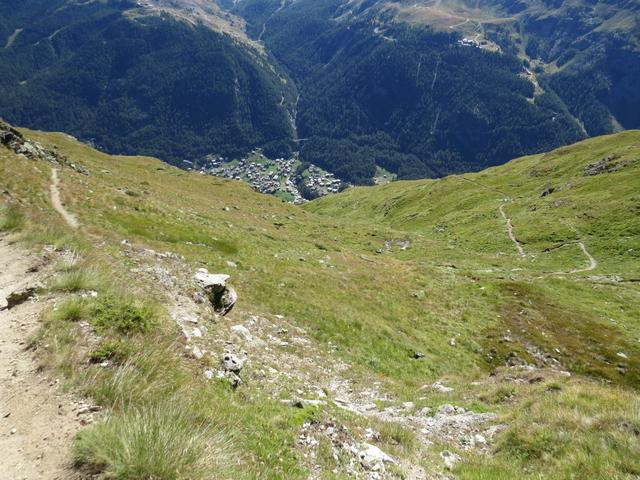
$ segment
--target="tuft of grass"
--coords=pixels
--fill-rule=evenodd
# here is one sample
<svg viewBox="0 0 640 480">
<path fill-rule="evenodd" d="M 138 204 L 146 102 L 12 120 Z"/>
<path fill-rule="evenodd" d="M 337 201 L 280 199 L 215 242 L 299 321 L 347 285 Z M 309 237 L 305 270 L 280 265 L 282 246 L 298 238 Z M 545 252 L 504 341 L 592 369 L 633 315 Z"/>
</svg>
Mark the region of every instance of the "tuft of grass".
<svg viewBox="0 0 640 480">
<path fill-rule="evenodd" d="M 101 478 L 109 479 L 130 480 L 150 479 L 159 480 L 208 480 L 225 476 L 226 465 L 232 464 L 233 446 L 228 433 L 202 421 L 193 421 L 197 416 L 189 406 L 177 399 L 170 398 L 158 403 L 144 405 L 114 415 L 90 430 L 81 432 L 74 442 L 75 461 L 79 465 L 102 474 Z"/>
<path fill-rule="evenodd" d="M 122 341 L 116 340 L 106 340 L 95 350 L 90 354 L 89 358 L 92 363 L 99 363 L 108 360 L 118 363 L 122 363 L 128 358 L 133 348 L 128 344 Z"/>
<path fill-rule="evenodd" d="M 51 286 L 52 290 L 69 293 L 90 290 L 101 290 L 105 283 L 104 279 L 94 270 L 82 269 L 67 269 L 67 271 L 58 275 Z"/>
<path fill-rule="evenodd" d="M 81 298 L 74 297 L 65 300 L 51 312 L 45 322 L 49 323 L 54 322 L 77 322 L 88 318 L 89 314 L 89 310 L 87 301 Z"/>
<path fill-rule="evenodd" d="M 95 399 L 99 404 L 112 406 L 116 408 L 125 408 L 129 405 L 139 405 L 149 401 L 165 398 L 173 395 L 184 387 L 187 378 L 173 355 L 166 353 L 171 351 L 171 346 L 158 340 L 154 343 L 150 340 L 143 345 L 127 344 L 118 347 L 121 351 L 125 349 L 131 349 L 127 360 L 115 369 L 95 369 L 85 379 L 84 386 L 85 394 Z M 108 354 L 112 347 L 106 347 L 101 353 Z"/>
<path fill-rule="evenodd" d="M 10 206 L 0 211 L 0 232 L 5 232 L 18 230 L 23 226 L 24 222 L 24 217 L 22 213 L 14 206 Z"/>
<path fill-rule="evenodd" d="M 106 296 L 95 303 L 92 309 L 92 323 L 98 332 L 113 331 L 123 334 L 148 333 L 156 323 L 157 311 L 157 307 L 149 302 L 138 299 L 124 297 Z"/>
</svg>

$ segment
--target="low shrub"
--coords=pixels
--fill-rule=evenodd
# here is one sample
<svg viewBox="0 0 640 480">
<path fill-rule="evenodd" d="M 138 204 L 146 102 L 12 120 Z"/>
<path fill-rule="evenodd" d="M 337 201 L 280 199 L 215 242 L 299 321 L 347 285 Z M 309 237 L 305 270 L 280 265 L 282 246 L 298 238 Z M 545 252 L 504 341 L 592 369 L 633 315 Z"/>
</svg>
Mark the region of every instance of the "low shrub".
<svg viewBox="0 0 640 480">
<path fill-rule="evenodd" d="M 113 331 L 123 334 L 145 333 L 149 332 L 155 323 L 157 311 L 156 307 L 150 303 L 143 301 L 126 297 L 120 298 L 113 296 L 107 296 L 96 301 L 92 309 L 92 323 L 98 332 Z"/>
</svg>

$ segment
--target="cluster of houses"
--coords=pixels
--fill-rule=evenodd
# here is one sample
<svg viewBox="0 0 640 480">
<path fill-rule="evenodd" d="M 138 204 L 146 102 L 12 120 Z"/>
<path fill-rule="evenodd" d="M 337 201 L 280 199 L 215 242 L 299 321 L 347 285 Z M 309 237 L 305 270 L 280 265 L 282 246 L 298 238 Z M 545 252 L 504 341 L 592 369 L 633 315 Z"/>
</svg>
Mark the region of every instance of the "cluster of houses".
<svg viewBox="0 0 640 480">
<path fill-rule="evenodd" d="M 246 181 L 257 191 L 262 193 L 276 195 L 294 203 L 304 203 L 309 198 L 314 198 L 338 192 L 343 183 L 332 174 L 312 165 L 304 172 L 298 171 L 299 161 L 296 157 L 271 160 L 263 156 L 260 150 L 254 150 L 249 157 L 238 160 L 232 160 L 216 155 L 209 155 L 197 163 L 185 162 L 188 169 L 216 176 L 238 180 Z"/>
<path fill-rule="evenodd" d="M 304 180 L 305 186 L 313 192 L 317 197 L 340 192 L 343 183 L 332 174 L 325 171 L 314 165 L 310 165 L 308 169 L 308 175 Z"/>
</svg>

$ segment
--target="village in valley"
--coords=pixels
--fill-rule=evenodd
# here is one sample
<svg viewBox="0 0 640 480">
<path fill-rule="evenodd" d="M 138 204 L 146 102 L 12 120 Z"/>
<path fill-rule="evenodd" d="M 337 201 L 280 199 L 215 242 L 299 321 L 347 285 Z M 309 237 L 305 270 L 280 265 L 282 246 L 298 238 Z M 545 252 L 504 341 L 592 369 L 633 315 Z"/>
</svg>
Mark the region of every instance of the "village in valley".
<svg viewBox="0 0 640 480">
<path fill-rule="evenodd" d="M 309 200 L 341 191 L 346 185 L 332 174 L 313 164 L 303 164 L 295 155 L 291 158 L 284 158 L 270 159 L 263 155 L 261 149 L 255 149 L 245 158 L 233 160 L 217 155 L 208 155 L 198 162 L 184 162 L 187 169 L 215 176 L 244 181 L 248 183 L 258 192 L 274 195 L 285 201 L 298 204 L 303 203 Z"/>
</svg>

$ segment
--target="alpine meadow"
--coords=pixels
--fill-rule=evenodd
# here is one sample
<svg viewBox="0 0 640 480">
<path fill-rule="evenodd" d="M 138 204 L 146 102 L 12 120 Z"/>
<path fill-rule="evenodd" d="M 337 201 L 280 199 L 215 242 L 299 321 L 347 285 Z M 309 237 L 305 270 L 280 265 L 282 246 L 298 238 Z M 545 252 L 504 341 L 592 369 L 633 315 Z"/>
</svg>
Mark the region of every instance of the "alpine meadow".
<svg viewBox="0 0 640 480">
<path fill-rule="evenodd" d="M 0 0 L 0 480 L 631 480 L 640 478 L 640 32 L 640 7 L 635 1 L 597 0 Z"/>
</svg>

